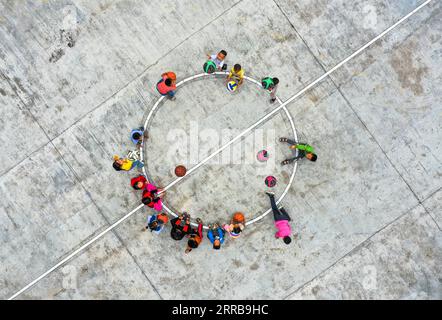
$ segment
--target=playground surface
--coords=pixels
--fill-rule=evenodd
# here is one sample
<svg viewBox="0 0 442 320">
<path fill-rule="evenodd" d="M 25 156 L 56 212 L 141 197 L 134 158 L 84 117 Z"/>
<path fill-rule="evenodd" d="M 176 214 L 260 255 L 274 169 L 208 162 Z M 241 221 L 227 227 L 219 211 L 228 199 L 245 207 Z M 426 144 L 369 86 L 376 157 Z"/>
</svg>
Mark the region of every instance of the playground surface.
<svg viewBox="0 0 442 320">
<path fill-rule="evenodd" d="M 154 88 L 162 72 L 174 71 L 181 80 L 200 73 L 207 54 L 227 49 L 227 64 L 241 63 L 247 76 L 258 81 L 265 76 L 279 77 L 278 98 L 286 101 L 424 2 L 407 0 L 303 1 L 286 0 L 188 1 L 100 1 L 64 0 L 56 1 L 0 1 L 0 141 L 3 151 L 0 155 L 0 299 L 6 299 L 20 292 L 16 299 L 442 299 L 442 196 L 441 185 L 442 133 L 442 3 L 434 0 L 286 106 L 289 115 L 282 109 L 166 191 L 165 203 L 176 211 L 184 210 L 208 222 L 227 222 L 234 211 L 243 211 L 249 221 L 269 209 L 264 178 L 271 173 L 279 180 L 274 190 L 279 197 L 289 185 L 281 204 L 291 214 L 294 237 L 290 246 L 275 238 L 271 213 L 248 225 L 239 239 L 227 239 L 221 250 L 213 251 L 206 237 L 200 247 L 185 256 L 185 243 L 170 240 L 169 229 L 159 235 L 141 231 L 148 213 L 143 207 L 27 290 L 19 291 L 140 205 L 140 193 L 130 188 L 129 180 L 136 172 L 116 172 L 112 167 L 112 156 L 133 148 L 129 136 L 131 129 L 141 126 L 160 96 Z M 165 186 L 175 181 L 174 166 L 183 164 L 190 169 L 280 105 L 268 102 L 269 94 L 249 81 L 235 93 L 228 93 L 221 78 L 212 77 L 191 81 L 178 89 L 176 101 L 164 101 L 152 117 L 144 147 L 147 174 L 159 185 Z M 293 136 L 291 117 L 298 137 L 316 147 L 318 162 L 299 161 L 292 185 L 293 165 L 279 166 L 291 151 L 277 140 L 281 136 Z M 267 163 L 256 162 L 256 152 L 266 147 L 271 155 Z M 193 135 L 199 136 L 196 150 L 191 144 Z M 175 152 L 173 147 L 185 145 L 185 153 Z"/>
</svg>

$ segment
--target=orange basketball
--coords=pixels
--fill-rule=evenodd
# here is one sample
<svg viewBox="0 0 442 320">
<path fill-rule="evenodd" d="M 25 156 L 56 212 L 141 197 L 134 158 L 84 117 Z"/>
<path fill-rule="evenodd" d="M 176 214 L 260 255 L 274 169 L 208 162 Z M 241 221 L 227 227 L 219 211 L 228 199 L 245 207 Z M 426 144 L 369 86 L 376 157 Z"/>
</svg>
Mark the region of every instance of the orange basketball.
<svg viewBox="0 0 442 320">
<path fill-rule="evenodd" d="M 179 177 L 183 177 L 186 173 L 187 171 L 186 167 L 185 167 L 182 165 L 178 165 L 175 169 L 175 175 Z"/>
<path fill-rule="evenodd" d="M 243 214 L 244 213 L 239 212 L 235 212 L 232 218 L 232 219 L 234 223 L 243 223 L 245 222 L 245 218 Z"/>
<path fill-rule="evenodd" d="M 176 80 L 176 74 L 174 72 L 168 71 L 170 72 L 166 72 L 166 77 L 172 80 Z"/>
<path fill-rule="evenodd" d="M 157 219 L 158 221 L 162 221 L 163 224 L 167 224 L 167 223 L 169 220 L 167 214 L 163 213 L 162 213 L 158 215 L 157 214 Z"/>
</svg>

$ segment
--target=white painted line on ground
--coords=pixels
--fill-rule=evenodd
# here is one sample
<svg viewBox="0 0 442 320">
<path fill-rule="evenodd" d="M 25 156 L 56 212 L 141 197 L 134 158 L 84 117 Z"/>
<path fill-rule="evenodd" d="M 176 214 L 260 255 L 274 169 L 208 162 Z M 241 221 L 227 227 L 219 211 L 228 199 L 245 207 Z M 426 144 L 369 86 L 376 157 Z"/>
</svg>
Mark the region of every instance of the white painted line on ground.
<svg viewBox="0 0 442 320">
<path fill-rule="evenodd" d="M 83 245 L 71 253 L 66 257 L 54 266 L 34 280 L 12 296 L 8 300 L 14 299 L 19 295 L 33 286 L 38 282 L 64 264 L 86 248 L 93 244 L 96 241 L 102 237 L 107 233 L 116 227 L 128 218 L 133 214 L 144 206 L 144 204 L 140 205 L 131 211 L 107 228 L 94 237 Z"/>
<path fill-rule="evenodd" d="M 380 34 L 364 45 L 348 57 L 343 60 L 323 75 L 311 83 L 289 99 L 262 118 L 253 125 L 244 131 L 220 149 L 220 152 L 239 139 L 245 134 L 272 116 L 288 104 L 314 86 L 364 50 L 372 44 L 384 36 L 389 32 L 434 0 L 427 0 Z M 33 286 L 42 279 L 74 257 L 76 255 L 102 237 L 129 217 L 145 205 L 140 205 L 117 221 L 102 232 L 90 240 L 85 244 L 70 254 L 65 258 L 43 274 L 27 285 L 8 299 L 9 300 L 15 299 L 19 295 Z M 204 159 L 204 163 L 205 163 L 216 155 L 211 154 L 208 158 Z M 196 170 L 195 167 L 199 167 L 203 164 L 193 167 L 192 169 Z M 168 186 L 175 184 L 178 179 Z"/>
</svg>

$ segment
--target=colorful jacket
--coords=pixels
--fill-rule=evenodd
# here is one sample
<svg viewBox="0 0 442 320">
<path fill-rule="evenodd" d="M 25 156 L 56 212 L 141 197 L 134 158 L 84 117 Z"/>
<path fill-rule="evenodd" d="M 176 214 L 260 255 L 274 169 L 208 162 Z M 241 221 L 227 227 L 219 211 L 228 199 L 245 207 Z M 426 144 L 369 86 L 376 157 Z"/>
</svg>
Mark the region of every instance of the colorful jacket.
<svg viewBox="0 0 442 320">
<path fill-rule="evenodd" d="M 146 188 L 146 182 L 147 182 L 146 178 L 142 175 L 139 175 L 139 176 L 132 178 L 130 183 L 133 188 L 138 182 L 143 182 L 143 186 L 142 190 L 145 186 Z"/>
<path fill-rule="evenodd" d="M 220 241 L 221 244 L 224 243 L 224 230 L 220 227 L 216 228 L 218 229 L 212 230 L 212 229 L 208 231 L 207 236 L 211 243 L 213 244 L 217 237 Z"/>
<path fill-rule="evenodd" d="M 191 230 L 191 228 L 190 224 L 186 224 L 186 222 L 182 219 L 180 219 L 177 217 L 171 220 L 170 221 L 170 222 L 172 226 L 171 233 L 171 237 L 176 240 L 181 240 L 185 235 L 190 234 Z"/>
<path fill-rule="evenodd" d="M 156 86 L 158 91 L 161 95 L 166 95 L 169 91 L 173 91 L 176 90 L 176 85 L 174 84 L 170 85 L 172 86 L 168 86 L 165 84 L 165 80 L 169 78 L 166 76 L 162 76 L 162 80 L 159 81 Z"/>
<path fill-rule="evenodd" d="M 289 147 L 292 149 L 297 149 L 301 151 L 303 151 L 307 153 L 314 153 L 314 148 L 311 146 L 307 144 L 301 143 L 296 144 Z"/>
<path fill-rule="evenodd" d="M 143 200 L 145 198 L 150 198 L 151 200 L 152 201 L 146 205 L 150 208 L 152 208 L 157 211 L 161 211 L 163 207 L 161 198 L 160 198 L 156 195 L 157 191 L 157 189 L 152 189 L 153 185 L 148 184 L 143 192 L 142 196 Z"/>
<path fill-rule="evenodd" d="M 201 242 L 203 238 L 203 232 L 202 234 L 203 225 L 201 224 L 199 224 L 197 228 L 191 228 L 191 230 L 189 233 L 189 237 L 193 239 L 197 242 L 198 245 L 198 247 Z"/>
<path fill-rule="evenodd" d="M 116 155 L 113 157 L 114 161 L 121 160 L 123 161 L 123 163 L 121 167 L 121 171 L 122 170 L 128 171 L 132 169 L 133 161 L 126 158 L 120 158 L 120 157 Z"/>
<path fill-rule="evenodd" d="M 152 230 L 151 228 L 151 231 L 157 234 L 158 234 L 163 230 L 165 226 L 164 223 L 163 223 L 157 219 L 157 215 L 147 216 L 147 225 L 148 227 L 152 222 L 157 221 L 159 222 L 156 228 Z"/>
<path fill-rule="evenodd" d="M 291 235 L 291 228 L 288 220 L 281 220 L 279 221 L 275 221 L 275 227 L 279 230 L 275 233 L 275 237 L 278 238 L 283 238 Z"/>
</svg>

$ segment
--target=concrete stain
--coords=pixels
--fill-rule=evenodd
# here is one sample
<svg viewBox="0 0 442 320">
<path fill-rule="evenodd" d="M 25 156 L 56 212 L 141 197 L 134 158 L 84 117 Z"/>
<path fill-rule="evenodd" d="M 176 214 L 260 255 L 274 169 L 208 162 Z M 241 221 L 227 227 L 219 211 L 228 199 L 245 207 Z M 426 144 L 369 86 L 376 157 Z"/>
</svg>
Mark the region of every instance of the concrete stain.
<svg viewBox="0 0 442 320">
<path fill-rule="evenodd" d="M 310 2 L 312 3 L 298 11 L 301 12 L 301 18 L 304 20 L 306 24 L 310 25 L 314 19 L 319 17 L 323 14 L 326 9 L 327 5 L 327 0 L 319 0 L 321 1 Z"/>
<path fill-rule="evenodd" d="M 291 33 L 287 34 L 277 33 L 272 33 L 271 36 L 276 42 L 281 43 L 292 40 L 294 40 L 296 39 L 296 35 Z"/>
<path fill-rule="evenodd" d="M 428 72 L 428 67 L 419 62 L 413 57 L 416 46 L 416 42 L 411 42 L 410 45 L 400 47 L 396 52 L 394 52 L 390 61 L 393 68 L 397 75 L 402 88 L 412 90 L 415 96 L 419 96 L 423 94 L 422 80 Z"/>
<path fill-rule="evenodd" d="M 250 266 L 250 270 L 257 270 L 259 268 L 259 264 L 256 262 L 255 262 Z"/>
<path fill-rule="evenodd" d="M 76 37 L 72 31 L 68 30 L 61 29 L 60 32 L 60 37 L 62 42 L 67 44 L 67 46 L 71 48 L 75 46 L 76 41 Z"/>
<path fill-rule="evenodd" d="M 59 49 L 54 51 L 53 51 L 50 58 L 49 57 L 49 62 L 54 63 L 58 61 L 65 53 L 63 49 Z"/>
<path fill-rule="evenodd" d="M 1 88 L 0 89 L 0 93 L 2 96 L 6 96 L 6 91 Z"/>
<path fill-rule="evenodd" d="M 242 263 L 240 260 L 234 259 L 232 261 L 234 265 L 238 268 L 244 265 Z"/>
<path fill-rule="evenodd" d="M 309 92 L 308 94 L 307 92 L 307 96 L 309 100 L 310 100 L 314 103 L 318 102 L 319 98 L 315 95 L 313 93 Z"/>
</svg>

